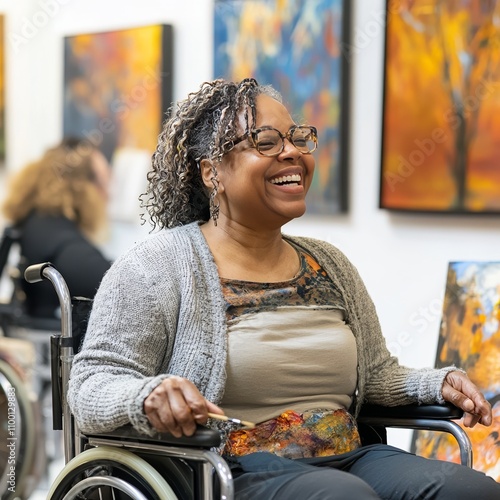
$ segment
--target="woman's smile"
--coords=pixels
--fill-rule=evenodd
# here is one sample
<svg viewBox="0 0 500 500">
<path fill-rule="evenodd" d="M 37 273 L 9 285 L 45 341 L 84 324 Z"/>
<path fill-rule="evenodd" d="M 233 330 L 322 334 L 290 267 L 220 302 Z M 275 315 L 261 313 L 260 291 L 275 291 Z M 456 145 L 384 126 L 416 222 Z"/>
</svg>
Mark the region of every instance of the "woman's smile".
<svg viewBox="0 0 500 500">
<path fill-rule="evenodd" d="M 270 180 L 270 182 L 273 184 L 281 186 L 296 186 L 301 184 L 302 179 L 300 174 L 294 174 L 292 175 L 281 176 L 276 178 Z"/>
</svg>

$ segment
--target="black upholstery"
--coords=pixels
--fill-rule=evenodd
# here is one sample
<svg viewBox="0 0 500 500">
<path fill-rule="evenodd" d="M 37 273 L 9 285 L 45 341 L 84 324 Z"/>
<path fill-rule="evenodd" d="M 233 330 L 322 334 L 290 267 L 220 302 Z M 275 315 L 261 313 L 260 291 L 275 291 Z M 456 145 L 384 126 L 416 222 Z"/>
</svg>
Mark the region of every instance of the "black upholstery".
<svg viewBox="0 0 500 500">
<path fill-rule="evenodd" d="M 398 418 L 421 418 L 441 420 L 460 419 L 463 415 L 463 411 L 451 404 L 439 405 L 419 405 L 413 404 L 400 406 L 390 407 L 367 404 L 363 406 L 359 417 L 362 419 L 365 417 Z"/>
<path fill-rule="evenodd" d="M 101 433 L 97 436 L 100 438 L 118 438 L 122 441 L 134 441 L 141 440 L 141 442 L 153 444 L 165 444 L 181 446 L 209 448 L 218 447 L 221 442 L 220 432 L 200 425 L 194 435 L 190 437 L 185 436 L 177 438 L 167 433 L 159 433 L 153 436 L 146 436 L 140 433 L 132 425 L 126 425 L 113 431 Z M 87 434 L 88 438 L 96 437 L 91 434 Z"/>
</svg>

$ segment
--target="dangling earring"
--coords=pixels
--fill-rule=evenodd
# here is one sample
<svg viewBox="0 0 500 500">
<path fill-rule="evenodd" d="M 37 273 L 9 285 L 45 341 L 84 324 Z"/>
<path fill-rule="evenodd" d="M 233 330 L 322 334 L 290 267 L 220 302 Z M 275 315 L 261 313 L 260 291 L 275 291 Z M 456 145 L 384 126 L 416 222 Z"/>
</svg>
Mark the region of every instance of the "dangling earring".
<svg viewBox="0 0 500 500">
<path fill-rule="evenodd" d="M 218 198 L 217 199 L 219 181 L 217 177 L 217 173 L 214 166 L 212 166 L 212 174 L 211 180 L 213 184 L 213 189 L 210 194 L 209 200 L 209 204 L 210 216 L 213 221 L 215 226 L 217 226 L 217 221 L 219 216 L 220 202 Z"/>
<path fill-rule="evenodd" d="M 219 213 L 220 203 L 217 197 L 217 189 L 216 187 L 211 191 L 210 195 L 209 204 L 210 216 L 213 221 L 215 226 L 217 226 L 217 220 L 219 216 Z"/>
</svg>

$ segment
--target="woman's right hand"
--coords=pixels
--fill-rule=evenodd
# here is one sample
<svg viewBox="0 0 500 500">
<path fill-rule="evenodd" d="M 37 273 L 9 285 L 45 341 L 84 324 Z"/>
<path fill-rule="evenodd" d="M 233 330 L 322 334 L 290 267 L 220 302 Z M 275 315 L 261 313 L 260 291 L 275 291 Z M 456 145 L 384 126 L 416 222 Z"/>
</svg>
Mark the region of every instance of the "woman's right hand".
<svg viewBox="0 0 500 500">
<path fill-rule="evenodd" d="M 189 436 L 194 434 L 197 424 L 206 424 L 208 417 L 208 412 L 224 415 L 223 410 L 203 397 L 195 385 L 187 379 L 177 376 L 171 376 L 162 381 L 149 395 L 144 402 L 144 411 L 152 426 L 158 431 L 171 433 L 174 437 Z"/>
</svg>

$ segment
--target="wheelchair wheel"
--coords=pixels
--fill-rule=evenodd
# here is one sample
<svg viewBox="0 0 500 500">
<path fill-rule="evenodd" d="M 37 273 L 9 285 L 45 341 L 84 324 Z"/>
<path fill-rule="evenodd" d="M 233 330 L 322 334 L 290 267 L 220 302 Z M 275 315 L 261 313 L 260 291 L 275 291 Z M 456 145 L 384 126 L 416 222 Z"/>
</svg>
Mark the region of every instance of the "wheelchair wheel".
<svg viewBox="0 0 500 500">
<path fill-rule="evenodd" d="M 50 489 L 47 500 L 97 499 L 130 500 L 177 500 L 176 496 L 166 481 L 155 468 L 143 459 L 126 450 L 108 446 L 103 446 L 86 450 L 71 460 L 58 475 Z"/>
<path fill-rule="evenodd" d="M 15 370 L 4 360 L 0 358 L 0 441 L 7 444 L 0 450 L 0 494 L 2 500 L 8 500 L 16 498 L 28 498 L 34 488 L 38 478 L 33 475 L 35 464 L 37 433 L 36 407 L 30 396 L 25 384 Z"/>
</svg>

